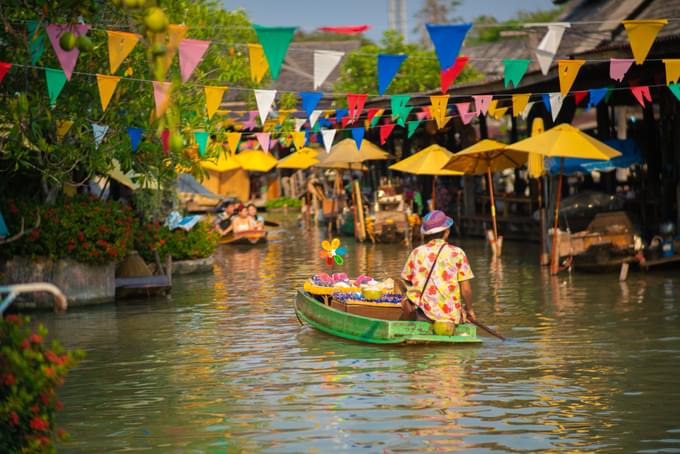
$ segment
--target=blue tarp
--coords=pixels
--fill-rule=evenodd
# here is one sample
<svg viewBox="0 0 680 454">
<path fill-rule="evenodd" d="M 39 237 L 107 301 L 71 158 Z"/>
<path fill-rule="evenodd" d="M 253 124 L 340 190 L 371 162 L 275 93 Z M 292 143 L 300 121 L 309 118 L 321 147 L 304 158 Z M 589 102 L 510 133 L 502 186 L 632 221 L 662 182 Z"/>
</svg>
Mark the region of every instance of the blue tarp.
<svg viewBox="0 0 680 454">
<path fill-rule="evenodd" d="M 641 152 L 636 143 L 631 139 L 619 140 L 621 139 L 610 139 L 603 142 L 622 153 L 620 156 L 607 161 L 572 158 L 564 158 L 564 175 L 572 175 L 578 173 L 588 173 L 596 170 L 601 171 L 609 171 L 618 168 L 627 168 L 633 165 L 642 164 L 643 160 Z M 549 166 L 549 174 L 559 174 L 560 168 L 560 158 L 548 158 L 545 164 Z"/>
</svg>

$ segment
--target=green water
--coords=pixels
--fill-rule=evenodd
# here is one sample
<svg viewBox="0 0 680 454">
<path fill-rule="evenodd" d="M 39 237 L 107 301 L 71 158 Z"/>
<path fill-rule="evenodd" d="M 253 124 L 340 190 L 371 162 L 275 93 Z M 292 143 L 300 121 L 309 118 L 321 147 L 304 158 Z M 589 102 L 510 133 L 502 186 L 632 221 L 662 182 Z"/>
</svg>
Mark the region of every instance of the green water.
<svg viewBox="0 0 680 454">
<path fill-rule="evenodd" d="M 292 309 L 293 290 L 308 276 L 325 268 L 318 256 L 320 232 L 289 225 L 273 233 L 269 245 L 251 249 L 223 248 L 213 274 L 176 279 L 171 297 L 68 311 L 66 315 L 36 314 L 67 346 L 85 349 L 89 356 L 69 377 L 60 394 L 66 406 L 58 421 L 72 434 L 73 441 L 60 447 L 60 452 L 98 453 L 103 452 L 215 453 L 224 452 L 527 452 L 531 451 L 680 452 L 680 276 L 677 271 L 648 274 L 632 273 L 624 285 L 613 275 L 564 274 L 553 280 L 537 264 L 536 245 L 506 242 L 503 259 L 491 264 L 486 246 L 479 240 L 459 241 L 470 257 L 476 276 L 474 282 L 477 316 L 512 339 L 503 343 L 487 336 L 482 346 L 435 346 L 382 347 L 349 342 L 300 327 Z M 402 245 L 358 245 L 344 239 L 349 250 L 344 270 L 349 273 L 393 274 L 399 272 L 408 252 Z"/>
</svg>

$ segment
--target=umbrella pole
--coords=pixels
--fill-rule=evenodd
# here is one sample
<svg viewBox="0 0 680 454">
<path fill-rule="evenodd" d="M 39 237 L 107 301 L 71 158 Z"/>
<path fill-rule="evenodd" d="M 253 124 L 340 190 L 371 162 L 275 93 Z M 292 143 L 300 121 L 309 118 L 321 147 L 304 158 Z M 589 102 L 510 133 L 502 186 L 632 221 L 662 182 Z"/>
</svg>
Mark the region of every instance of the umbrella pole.
<svg viewBox="0 0 680 454">
<path fill-rule="evenodd" d="M 559 211 L 561 199 L 561 194 L 563 178 L 564 158 L 560 158 L 560 170 L 557 187 L 555 212 L 554 219 L 554 223 L 552 243 L 552 249 L 551 274 L 554 275 L 558 273 L 559 265 L 558 238 Z"/>
<path fill-rule="evenodd" d="M 497 224 L 495 202 L 493 182 L 493 179 L 490 166 L 488 166 L 487 169 L 488 184 L 489 188 L 490 200 L 491 205 L 490 208 L 492 219 L 493 230 L 492 251 L 495 256 L 500 256 L 500 252 L 498 249 L 498 239 Z"/>
</svg>

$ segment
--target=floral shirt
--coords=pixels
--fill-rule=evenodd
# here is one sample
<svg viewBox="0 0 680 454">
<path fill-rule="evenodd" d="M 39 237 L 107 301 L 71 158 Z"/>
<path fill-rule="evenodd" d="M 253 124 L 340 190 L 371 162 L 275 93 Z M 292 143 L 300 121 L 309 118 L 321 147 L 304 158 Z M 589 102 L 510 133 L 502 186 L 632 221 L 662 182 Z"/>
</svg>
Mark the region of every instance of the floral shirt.
<svg viewBox="0 0 680 454">
<path fill-rule="evenodd" d="M 463 250 L 455 246 L 448 244 L 442 249 L 423 295 L 420 297 L 428 275 L 440 248 L 445 244 L 443 240 L 437 239 L 415 248 L 411 253 L 402 272 L 402 277 L 411 284 L 407 293 L 409 300 L 421 308 L 427 317 L 432 320 L 451 320 L 459 324 L 461 317 L 461 295 L 459 283 L 474 277 L 467 258 Z"/>
</svg>

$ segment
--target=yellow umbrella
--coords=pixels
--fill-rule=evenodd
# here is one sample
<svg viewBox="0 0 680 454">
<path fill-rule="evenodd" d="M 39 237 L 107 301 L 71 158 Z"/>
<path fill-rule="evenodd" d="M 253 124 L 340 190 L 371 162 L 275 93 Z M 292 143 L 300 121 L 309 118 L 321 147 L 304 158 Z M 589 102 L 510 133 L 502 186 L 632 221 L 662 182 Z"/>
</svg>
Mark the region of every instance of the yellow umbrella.
<svg viewBox="0 0 680 454">
<path fill-rule="evenodd" d="M 319 163 L 320 161 L 315 158 L 317 152 L 310 148 L 303 148 L 300 150 L 295 152 L 284 158 L 280 159 L 277 165 L 278 168 L 293 169 L 306 169 Z"/>
<path fill-rule="evenodd" d="M 362 141 L 361 147 L 358 151 L 354 139 L 346 138 L 331 148 L 331 151 L 323 161 L 325 164 L 342 163 L 360 163 L 369 160 L 385 160 L 391 158 L 390 154 L 380 148 L 366 139 Z"/>
<path fill-rule="evenodd" d="M 235 170 L 241 168 L 241 165 L 231 153 L 226 153 L 221 153 L 217 158 L 213 158 L 208 160 L 203 160 L 200 165 L 204 168 L 208 170 L 212 170 L 218 172 L 225 172 Z"/>
<path fill-rule="evenodd" d="M 353 163 L 345 163 L 341 162 L 333 163 L 328 163 L 323 160 L 318 163 L 317 167 L 329 169 L 342 170 L 362 171 L 363 172 L 368 171 L 368 169 L 365 165 L 356 163 L 352 164 Z"/>
<path fill-rule="evenodd" d="M 236 159 L 244 170 L 254 172 L 267 172 L 277 165 L 278 162 L 272 155 L 261 150 L 247 150 L 236 155 Z"/>
</svg>

